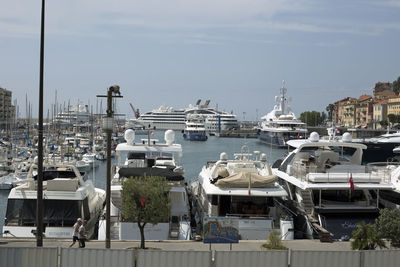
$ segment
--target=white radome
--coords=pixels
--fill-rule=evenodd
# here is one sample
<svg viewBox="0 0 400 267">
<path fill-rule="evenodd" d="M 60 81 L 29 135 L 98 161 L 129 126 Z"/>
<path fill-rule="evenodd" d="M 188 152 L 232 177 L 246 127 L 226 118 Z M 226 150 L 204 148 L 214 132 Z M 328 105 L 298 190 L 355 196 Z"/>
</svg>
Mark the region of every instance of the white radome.
<svg viewBox="0 0 400 267">
<path fill-rule="evenodd" d="M 124 134 L 124 138 L 127 142 L 128 144 L 132 145 L 135 138 L 135 134 L 134 130 L 130 129 L 129 129 L 127 130 L 126 130 Z"/>
</svg>

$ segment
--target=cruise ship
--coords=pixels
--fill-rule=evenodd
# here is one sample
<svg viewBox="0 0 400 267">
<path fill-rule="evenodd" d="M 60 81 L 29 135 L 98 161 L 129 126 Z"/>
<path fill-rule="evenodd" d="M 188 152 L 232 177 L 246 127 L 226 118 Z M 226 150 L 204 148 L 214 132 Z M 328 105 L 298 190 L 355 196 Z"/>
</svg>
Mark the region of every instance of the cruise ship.
<svg viewBox="0 0 400 267">
<path fill-rule="evenodd" d="M 307 131 L 304 123 L 297 119 L 297 118 L 288 105 L 286 94 L 287 90 L 285 86 L 285 81 L 283 81 L 282 89 L 281 87 L 280 91 L 281 95 L 275 97 L 275 101 L 277 101 L 280 105 L 275 105 L 273 110 L 261 118 L 262 119 L 259 138 L 261 142 L 276 146 L 282 147 L 286 146 L 286 141 L 293 139 L 305 138 Z"/>
<path fill-rule="evenodd" d="M 232 114 L 209 107 L 210 100 L 208 100 L 203 104 L 201 104 L 201 100 L 198 100 L 195 105 L 189 105 L 189 107 L 184 109 L 174 109 L 170 107 L 161 106 L 157 109 L 143 114 L 136 120 L 147 128 L 162 130 L 170 129 L 175 130 L 184 130 L 185 126 L 185 122 L 188 114 L 197 114 L 202 115 L 205 119 L 205 123 L 206 131 L 213 133 L 223 130 L 236 129 L 240 127 L 236 115 Z"/>
</svg>

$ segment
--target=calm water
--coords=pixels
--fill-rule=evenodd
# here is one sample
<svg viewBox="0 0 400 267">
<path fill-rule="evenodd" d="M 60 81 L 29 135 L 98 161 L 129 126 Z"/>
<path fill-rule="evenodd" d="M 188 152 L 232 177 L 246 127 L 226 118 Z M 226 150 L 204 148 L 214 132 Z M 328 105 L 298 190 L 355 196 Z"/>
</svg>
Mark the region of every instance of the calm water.
<svg viewBox="0 0 400 267">
<path fill-rule="evenodd" d="M 182 164 L 185 169 L 185 177 L 187 181 L 189 181 L 197 177 L 203 166 L 207 161 L 218 160 L 221 152 L 227 152 L 229 160 L 233 158 L 233 154 L 241 152 L 241 148 L 245 144 L 248 146 L 251 153 L 257 150 L 267 155 L 267 160 L 272 164 L 277 159 L 282 157 L 286 152 L 286 150 L 274 148 L 268 145 L 260 143 L 257 139 L 224 138 L 221 138 L 210 136 L 207 141 L 201 142 L 187 141 L 183 139 L 181 132 L 175 130 L 175 143 L 180 143 L 183 148 Z M 88 178 L 93 180 L 96 187 L 105 189 L 106 183 L 106 161 L 100 163 L 100 166 L 92 172 L 88 172 Z M 8 190 L 0 190 L 0 229 L 2 229 L 7 203 Z M 164 131 L 156 131 L 151 138 L 154 139 L 159 139 L 160 143 L 164 143 Z M 138 135 L 135 140 L 138 141 L 143 138 L 147 138 L 147 136 Z M 113 166 L 116 162 L 115 159 L 112 164 Z"/>
</svg>

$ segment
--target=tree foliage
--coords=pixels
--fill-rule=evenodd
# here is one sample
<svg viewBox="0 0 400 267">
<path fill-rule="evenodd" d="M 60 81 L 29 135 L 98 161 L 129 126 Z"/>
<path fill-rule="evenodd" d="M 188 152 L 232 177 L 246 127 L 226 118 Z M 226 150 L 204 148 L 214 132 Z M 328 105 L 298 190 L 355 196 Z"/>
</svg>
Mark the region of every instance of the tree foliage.
<svg viewBox="0 0 400 267">
<path fill-rule="evenodd" d="M 358 224 L 357 228 L 352 234 L 351 248 L 354 250 L 373 250 L 377 247 L 384 248 L 386 247 L 381 235 L 380 234 L 377 230 L 375 225 L 373 224 L 368 224 L 363 221 Z"/>
<path fill-rule="evenodd" d="M 388 125 L 389 124 L 387 120 L 382 120 L 378 123 L 382 126 L 380 127 L 386 128 Z"/>
<path fill-rule="evenodd" d="M 390 123 L 393 125 L 400 122 L 400 115 L 390 114 L 387 115 L 387 116 Z"/>
<path fill-rule="evenodd" d="M 398 80 L 393 81 L 393 91 L 397 94 L 399 94 L 400 90 L 400 76 L 396 79 Z"/>
<path fill-rule="evenodd" d="M 317 126 L 323 123 L 324 119 L 325 116 L 326 119 L 326 115 L 324 116 L 319 112 L 315 111 L 306 111 L 300 114 L 300 120 L 305 123 L 309 126 Z"/>
<path fill-rule="evenodd" d="M 273 230 L 269 232 L 268 239 L 268 243 L 261 245 L 265 248 L 275 250 L 282 250 L 287 249 L 282 243 L 281 236 L 279 232 L 275 230 Z"/>
<path fill-rule="evenodd" d="M 332 121 L 333 119 L 333 115 L 335 107 L 335 105 L 334 104 L 329 104 L 326 108 L 327 113 L 328 111 L 328 121 Z"/>
<path fill-rule="evenodd" d="M 377 218 L 376 223 L 377 229 L 381 234 L 383 238 L 387 238 L 390 242 L 391 246 L 399 248 L 400 246 L 400 211 L 397 209 L 390 210 L 388 209 L 382 209 L 380 212 L 380 216 Z"/>
<path fill-rule="evenodd" d="M 141 236 L 141 244 L 140 248 L 144 249 L 145 245 L 144 228 L 147 223 L 156 224 L 161 222 L 168 221 L 170 208 L 169 189 L 168 183 L 164 177 L 146 176 L 148 177 L 132 177 L 124 181 L 122 187 L 122 215 L 125 221 L 136 222 L 139 228 Z"/>
</svg>

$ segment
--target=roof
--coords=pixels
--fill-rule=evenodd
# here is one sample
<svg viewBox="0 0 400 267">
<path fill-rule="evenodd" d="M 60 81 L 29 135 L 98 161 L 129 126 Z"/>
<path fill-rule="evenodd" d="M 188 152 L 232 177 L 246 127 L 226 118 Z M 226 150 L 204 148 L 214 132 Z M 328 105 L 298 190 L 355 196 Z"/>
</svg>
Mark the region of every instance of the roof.
<svg viewBox="0 0 400 267">
<path fill-rule="evenodd" d="M 340 146 L 351 147 L 355 148 L 366 149 L 367 147 L 366 145 L 358 143 L 353 143 L 337 141 L 322 140 L 316 141 L 318 142 L 313 142 L 308 139 L 298 139 L 294 140 L 291 140 L 286 143 L 291 146 L 296 148 L 303 147 L 312 147 L 319 146 L 323 147 L 324 146 Z"/>
<path fill-rule="evenodd" d="M 148 146 L 150 145 L 144 144 L 135 144 L 131 145 L 127 143 L 122 143 L 117 145 L 116 150 L 117 151 L 126 151 L 147 152 L 182 152 L 182 148 L 180 144 L 174 144 L 170 145 L 164 144 L 159 144 Z"/>
</svg>

